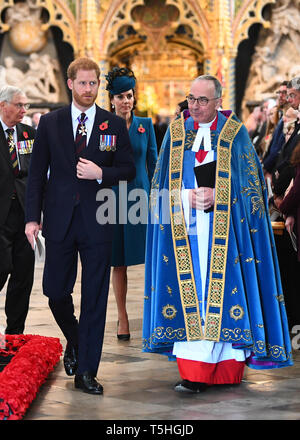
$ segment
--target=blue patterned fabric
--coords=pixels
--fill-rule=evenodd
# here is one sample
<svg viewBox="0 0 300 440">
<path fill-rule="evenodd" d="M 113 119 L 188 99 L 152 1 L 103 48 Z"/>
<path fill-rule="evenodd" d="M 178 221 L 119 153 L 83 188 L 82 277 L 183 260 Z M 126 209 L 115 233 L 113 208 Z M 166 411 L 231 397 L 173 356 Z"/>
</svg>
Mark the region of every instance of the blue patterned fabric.
<svg viewBox="0 0 300 440">
<path fill-rule="evenodd" d="M 214 223 L 214 212 L 210 213 L 210 240 L 205 298 L 205 316 L 201 316 L 202 305 L 191 299 L 189 308 L 187 301 L 192 294 L 189 269 L 177 270 L 177 253 L 189 248 L 192 261 L 191 273 L 200 299 L 201 279 L 196 241 L 196 237 L 191 235 L 176 239 L 169 217 L 179 209 L 175 202 L 170 209 L 168 191 L 177 179 L 183 179 L 186 186 L 192 178 L 195 155 L 191 150 L 195 133 L 191 117 L 184 120 L 185 113 L 181 118 L 185 135 L 183 147 L 182 174 L 169 169 L 172 146 L 176 149 L 180 143 L 179 138 L 173 139 L 179 126 L 169 127 L 161 148 L 152 184 L 146 248 L 144 317 L 143 326 L 143 351 L 172 355 L 174 341 L 198 340 L 205 339 L 232 343 L 235 348 L 250 349 L 253 354 L 247 361 L 250 368 L 275 368 L 293 365 L 285 307 L 272 228 L 268 213 L 266 188 L 260 164 L 245 127 L 232 113 L 230 118 L 218 111 L 217 130 L 210 133 L 216 157 L 219 148 L 227 149 L 226 141 L 221 136 L 230 119 L 237 129 L 229 155 L 229 172 L 223 171 L 220 157 L 217 162 L 218 188 L 222 188 L 222 182 L 229 181 L 230 185 L 218 193 L 222 196 L 229 187 L 229 204 L 221 203 L 213 209 L 221 214 Z M 215 268 L 218 255 L 212 248 L 213 242 L 215 248 L 225 252 L 225 263 Z M 227 216 L 228 220 L 226 238 L 217 235 L 222 226 L 219 220 Z M 214 296 L 214 288 L 222 280 L 224 288 L 219 296 Z M 178 157 L 174 154 L 170 163 L 175 163 Z M 210 252 L 214 252 L 214 264 Z M 188 289 L 184 288 L 187 282 Z"/>
</svg>

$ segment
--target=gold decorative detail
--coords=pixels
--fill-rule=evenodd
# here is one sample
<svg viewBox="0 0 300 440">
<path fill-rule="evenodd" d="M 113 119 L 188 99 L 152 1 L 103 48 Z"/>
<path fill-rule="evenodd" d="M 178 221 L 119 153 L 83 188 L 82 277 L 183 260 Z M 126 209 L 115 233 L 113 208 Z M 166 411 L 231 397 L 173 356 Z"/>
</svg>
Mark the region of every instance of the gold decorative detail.
<svg viewBox="0 0 300 440">
<path fill-rule="evenodd" d="M 217 246 L 215 245 L 212 250 L 212 270 L 215 272 L 221 272 L 223 273 L 226 262 L 227 254 L 227 250 L 225 246 Z"/>
<path fill-rule="evenodd" d="M 263 190 L 258 173 L 258 169 L 256 163 L 255 157 L 255 153 L 252 147 L 253 146 L 249 146 L 248 153 L 246 153 L 241 157 L 248 162 L 248 167 L 245 172 L 249 175 L 248 186 L 242 189 L 242 193 L 246 194 L 250 198 L 252 205 L 252 209 L 251 214 L 259 213 L 259 218 L 264 217 L 265 213 L 265 208 L 263 194 Z"/>
<path fill-rule="evenodd" d="M 224 212 L 218 211 L 216 214 L 216 236 L 222 236 L 226 235 L 226 233 L 228 225 L 228 217 L 226 212 Z M 221 196 L 222 198 L 224 197 L 222 196 Z"/>
<path fill-rule="evenodd" d="M 184 300 L 184 303 L 187 305 L 193 305 L 195 300 L 195 296 L 196 292 L 195 291 L 194 284 L 189 280 L 185 280 L 183 281 L 182 282 L 182 292 Z"/>
<path fill-rule="evenodd" d="M 220 314 L 211 313 L 206 317 L 205 330 L 205 335 L 206 339 L 217 340 L 219 340 L 219 329 L 221 325 L 221 319 Z"/>
<path fill-rule="evenodd" d="M 162 308 L 162 313 L 164 317 L 165 318 L 170 320 L 174 319 L 177 313 L 177 311 L 175 307 L 172 305 L 168 304 Z"/>
<path fill-rule="evenodd" d="M 185 149 L 188 150 L 192 148 L 196 137 L 196 131 L 194 130 L 187 130 L 186 133 L 185 145 Z"/>
<path fill-rule="evenodd" d="M 185 141 L 185 135 L 183 114 L 181 112 L 181 117 L 172 122 L 170 127 L 171 139 L 169 179 L 170 197 L 169 201 L 172 232 L 173 244 L 175 258 L 177 270 L 177 276 L 181 300 L 187 335 L 187 340 L 198 340 L 203 338 L 199 305 L 196 289 L 193 271 L 193 267 L 189 242 L 185 224 L 181 199 L 182 169 Z M 185 244 L 176 244 L 183 239 L 185 240 Z M 185 279 L 180 278 L 184 273 Z"/>
<path fill-rule="evenodd" d="M 199 318 L 199 314 L 193 313 L 195 314 L 191 313 L 190 314 L 186 314 L 186 319 L 189 336 L 190 340 L 199 340 L 203 338 L 201 324 L 201 322 Z"/>
<path fill-rule="evenodd" d="M 165 255 L 163 253 L 163 261 L 167 264 L 168 264 L 169 258 Z"/>
<path fill-rule="evenodd" d="M 234 263 L 235 264 L 237 264 L 240 260 L 240 256 L 239 255 L 235 258 Z"/>
<path fill-rule="evenodd" d="M 223 328 L 222 331 L 222 338 L 221 336 L 222 341 L 229 342 L 235 342 L 240 341 L 251 342 L 252 338 L 252 334 L 250 329 L 245 329 L 237 328 L 233 329 Z"/>
<path fill-rule="evenodd" d="M 152 345 L 158 344 L 154 341 L 156 340 L 167 339 L 166 345 L 168 344 L 175 339 L 180 341 L 185 340 L 186 336 L 186 333 L 184 328 L 173 329 L 172 327 L 159 327 L 155 328 L 152 334 L 149 338 L 150 339 L 144 339 L 143 342 L 143 348 L 148 348 Z"/>
<path fill-rule="evenodd" d="M 209 284 L 205 328 L 205 339 L 218 341 L 220 337 L 222 314 L 224 287 L 224 282 L 226 270 L 230 216 L 231 198 L 231 150 L 233 141 L 242 124 L 236 120 L 232 113 L 227 120 L 219 136 L 217 148 L 216 196 L 213 225 L 213 230 Z M 222 275 L 221 281 L 216 282 L 216 276 L 213 275 Z M 218 307 L 220 311 L 210 311 L 210 307 Z M 217 239 L 223 239 L 224 245 L 217 244 Z M 228 176 L 219 176 L 220 170 Z M 226 207 L 225 211 L 221 208 L 222 205 Z"/>
<path fill-rule="evenodd" d="M 223 283 L 223 281 L 217 280 L 213 280 L 211 284 L 211 304 L 218 305 L 220 305 L 222 301 Z"/>
<path fill-rule="evenodd" d="M 230 188 L 230 183 L 228 178 L 224 178 L 220 177 L 219 180 L 219 184 L 217 189 L 216 187 L 216 199 L 217 199 L 219 203 L 224 203 L 226 204 L 228 199 Z"/>
<path fill-rule="evenodd" d="M 237 287 L 234 288 L 234 290 L 233 288 L 231 293 L 232 295 L 237 293 L 238 291 Z"/>
<path fill-rule="evenodd" d="M 186 246 L 182 247 L 178 247 L 176 248 L 177 260 L 179 265 L 179 269 L 180 273 L 185 273 L 189 272 L 191 268 L 190 265 L 189 252 Z"/>
<path fill-rule="evenodd" d="M 239 305 L 234 305 L 236 306 L 232 306 L 230 310 L 230 317 L 236 321 L 242 319 L 244 315 L 244 309 Z"/>
<path fill-rule="evenodd" d="M 167 287 L 166 285 L 168 293 L 172 296 L 172 288 L 171 287 L 167 285 Z"/>
</svg>

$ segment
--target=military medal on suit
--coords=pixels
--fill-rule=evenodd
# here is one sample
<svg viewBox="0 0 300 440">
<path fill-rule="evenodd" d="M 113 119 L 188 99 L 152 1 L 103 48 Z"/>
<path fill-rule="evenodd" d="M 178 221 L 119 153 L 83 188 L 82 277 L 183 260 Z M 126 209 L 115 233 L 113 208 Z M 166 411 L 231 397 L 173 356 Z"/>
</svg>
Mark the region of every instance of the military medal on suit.
<svg viewBox="0 0 300 440">
<path fill-rule="evenodd" d="M 109 135 L 101 134 L 100 136 L 100 140 L 99 147 L 100 151 L 111 151 L 115 152 L 116 150 L 117 135 Z"/>
</svg>

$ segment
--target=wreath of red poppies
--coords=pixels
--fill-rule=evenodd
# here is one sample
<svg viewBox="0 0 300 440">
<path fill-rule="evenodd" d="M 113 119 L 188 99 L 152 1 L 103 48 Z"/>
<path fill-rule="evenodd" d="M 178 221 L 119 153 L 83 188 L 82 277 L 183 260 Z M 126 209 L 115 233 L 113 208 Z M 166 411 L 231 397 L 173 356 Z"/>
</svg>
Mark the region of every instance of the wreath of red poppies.
<svg viewBox="0 0 300 440">
<path fill-rule="evenodd" d="M 59 360 L 62 352 L 62 347 L 58 338 L 46 337 L 34 335 L 0 335 L 0 355 L 2 358 L 7 357 L 11 357 L 10 361 L 0 373 L 0 420 L 18 420 L 23 417 L 27 409 L 35 397 L 40 387 Z"/>
</svg>

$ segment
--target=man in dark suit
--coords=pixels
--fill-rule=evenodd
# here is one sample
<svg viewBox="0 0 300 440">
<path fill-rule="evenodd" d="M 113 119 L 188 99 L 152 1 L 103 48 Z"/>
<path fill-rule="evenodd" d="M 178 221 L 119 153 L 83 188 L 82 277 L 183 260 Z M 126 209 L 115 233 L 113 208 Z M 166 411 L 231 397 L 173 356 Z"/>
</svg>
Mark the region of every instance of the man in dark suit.
<svg viewBox="0 0 300 440">
<path fill-rule="evenodd" d="M 18 88 L 10 86 L 5 86 L 0 91 L 0 208 L 0 291 L 8 279 L 5 304 L 5 309 L 7 320 L 6 334 L 23 334 L 29 306 L 29 300 L 33 282 L 34 268 L 34 253 L 26 239 L 24 217 L 25 190 L 35 130 L 30 126 L 21 123 L 28 107 L 28 102 L 24 93 Z"/>
<path fill-rule="evenodd" d="M 97 212 L 104 200 L 101 191 L 106 194 L 112 186 L 117 184 L 121 181 L 134 179 L 135 169 L 133 155 L 126 125 L 124 120 L 98 107 L 95 103 L 98 94 L 100 70 L 97 64 L 87 58 L 79 58 L 71 63 L 68 69 L 68 86 L 72 92 L 72 104 L 41 117 L 34 146 L 29 176 L 26 204 L 26 234 L 33 247 L 43 210 L 43 234 L 45 238 L 46 254 L 43 281 L 44 294 L 49 297 L 49 306 L 67 341 L 64 357 L 65 370 L 68 375 L 75 375 L 75 387 L 91 394 L 102 394 L 103 388 L 96 378 L 102 350 L 109 284 L 113 225 L 97 218 Z M 79 323 L 75 317 L 72 294 L 77 272 L 77 264 L 78 252 L 80 256 L 82 269 L 81 284 L 81 306 Z"/>
</svg>

